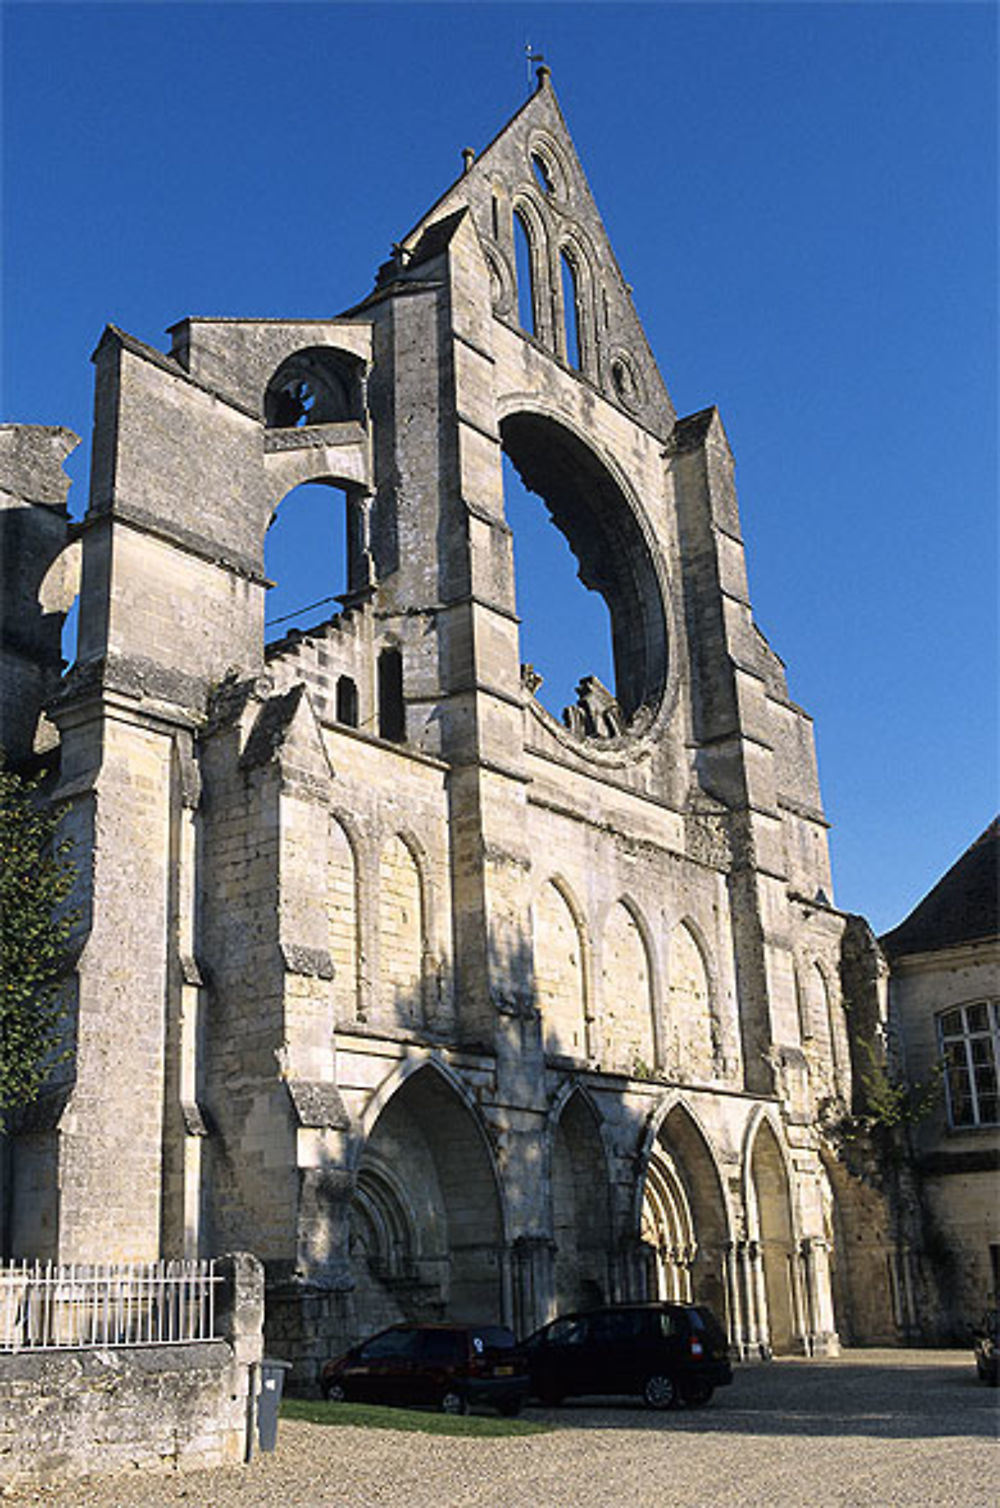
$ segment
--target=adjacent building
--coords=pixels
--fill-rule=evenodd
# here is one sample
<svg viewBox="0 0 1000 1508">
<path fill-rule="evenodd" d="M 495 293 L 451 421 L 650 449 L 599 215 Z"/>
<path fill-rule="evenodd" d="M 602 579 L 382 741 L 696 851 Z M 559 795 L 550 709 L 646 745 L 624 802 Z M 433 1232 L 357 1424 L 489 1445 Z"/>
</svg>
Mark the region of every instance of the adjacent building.
<svg viewBox="0 0 1000 1508">
<path fill-rule="evenodd" d="M 937 1329 L 942 1338 L 964 1338 L 988 1305 L 1000 1302 L 1000 1122 L 997 1075 L 1000 1058 L 1000 907 L 997 888 L 1000 869 L 1000 819 L 994 820 L 900 925 L 879 940 L 890 965 L 890 1020 L 897 1039 L 902 1073 L 917 1095 L 930 1090 L 927 1110 L 912 1130 L 915 1165 L 924 1204 L 925 1238 L 942 1271 L 942 1308 Z"/>
</svg>

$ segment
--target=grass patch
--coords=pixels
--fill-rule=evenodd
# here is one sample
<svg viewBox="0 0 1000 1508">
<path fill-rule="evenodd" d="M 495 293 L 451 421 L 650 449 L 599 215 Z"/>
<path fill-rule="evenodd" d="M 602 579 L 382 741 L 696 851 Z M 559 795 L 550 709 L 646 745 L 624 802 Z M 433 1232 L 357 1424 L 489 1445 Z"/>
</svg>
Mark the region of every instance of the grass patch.
<svg viewBox="0 0 1000 1508">
<path fill-rule="evenodd" d="M 429 1411 L 346 1402 L 336 1403 L 305 1399 L 288 1398 L 283 1400 L 280 1409 L 281 1417 L 321 1425 L 338 1425 L 452 1436 L 491 1437 L 522 1436 L 550 1432 L 552 1425 L 537 1422 L 490 1415 L 451 1416 Z"/>
</svg>

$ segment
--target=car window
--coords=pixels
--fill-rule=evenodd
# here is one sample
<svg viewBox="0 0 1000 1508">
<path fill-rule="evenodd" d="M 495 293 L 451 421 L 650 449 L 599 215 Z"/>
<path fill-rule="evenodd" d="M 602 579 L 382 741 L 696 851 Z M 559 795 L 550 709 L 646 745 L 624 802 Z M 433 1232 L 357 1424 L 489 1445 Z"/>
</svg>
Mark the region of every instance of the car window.
<svg viewBox="0 0 1000 1508">
<path fill-rule="evenodd" d="M 500 1350 L 514 1349 L 517 1343 L 514 1334 L 509 1329 L 499 1326 L 482 1326 L 475 1329 L 472 1333 L 473 1350 L 485 1349 Z"/>
<path fill-rule="evenodd" d="M 586 1321 L 581 1318 L 567 1318 L 557 1320 L 549 1327 L 543 1338 L 546 1344 L 562 1346 L 579 1345 L 586 1339 L 587 1329 Z"/>
<path fill-rule="evenodd" d="M 619 1344 L 637 1341 L 641 1337 L 644 1327 L 644 1312 L 639 1310 L 611 1311 L 592 1315 L 590 1322 L 590 1334 L 592 1339 L 598 1342 Z"/>
<path fill-rule="evenodd" d="M 659 1326 L 661 1335 L 665 1337 L 671 1337 L 679 1333 L 678 1316 L 673 1312 L 669 1310 L 663 1310 L 659 1312 Z"/>
<path fill-rule="evenodd" d="M 467 1339 L 465 1333 L 445 1330 L 427 1330 L 420 1333 L 418 1352 L 420 1361 L 453 1363 L 464 1361 L 467 1355 Z"/>
<path fill-rule="evenodd" d="M 401 1358 L 413 1355 L 416 1349 L 418 1332 L 411 1329 L 393 1329 L 375 1336 L 362 1347 L 359 1353 L 359 1360 L 366 1361 L 394 1358 Z"/>
<path fill-rule="evenodd" d="M 693 1327 L 704 1332 L 718 1345 L 725 1346 L 727 1342 L 725 1333 L 714 1313 L 709 1308 L 701 1306 L 691 1308 L 688 1312 Z"/>
</svg>

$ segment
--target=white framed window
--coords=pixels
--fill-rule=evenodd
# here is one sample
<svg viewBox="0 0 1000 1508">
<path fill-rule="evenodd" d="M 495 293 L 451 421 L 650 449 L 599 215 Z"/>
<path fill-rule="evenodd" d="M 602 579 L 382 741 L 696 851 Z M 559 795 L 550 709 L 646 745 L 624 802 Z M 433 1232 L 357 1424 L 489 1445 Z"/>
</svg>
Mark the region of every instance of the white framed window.
<svg viewBox="0 0 1000 1508">
<path fill-rule="evenodd" d="M 996 1124 L 1000 1121 L 998 1110 L 997 1064 L 1000 1057 L 1000 1001 L 995 999 L 977 1001 L 956 1006 L 937 1016 L 938 1037 L 945 1074 L 946 1098 L 949 1124 L 954 1128 Z"/>
</svg>

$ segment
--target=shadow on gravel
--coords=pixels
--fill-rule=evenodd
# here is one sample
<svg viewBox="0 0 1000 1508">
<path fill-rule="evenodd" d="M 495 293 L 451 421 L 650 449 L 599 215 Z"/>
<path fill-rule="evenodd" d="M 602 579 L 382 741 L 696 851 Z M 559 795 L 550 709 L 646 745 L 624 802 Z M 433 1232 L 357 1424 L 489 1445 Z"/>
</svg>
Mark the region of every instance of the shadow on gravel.
<svg viewBox="0 0 1000 1508">
<path fill-rule="evenodd" d="M 778 1363 L 738 1367 L 732 1385 L 719 1389 L 709 1407 L 656 1413 L 637 1405 L 633 1398 L 568 1400 L 557 1409 L 530 1407 L 526 1416 L 580 1428 L 668 1430 L 677 1434 L 772 1436 L 839 1436 L 893 1440 L 943 1438 L 996 1438 L 1000 1417 L 997 1392 L 979 1383 L 970 1364 L 968 1375 L 952 1366 L 857 1367 L 847 1363 L 784 1366 Z"/>
</svg>

